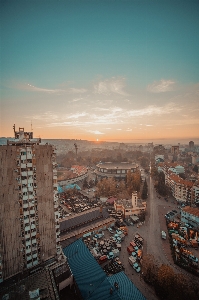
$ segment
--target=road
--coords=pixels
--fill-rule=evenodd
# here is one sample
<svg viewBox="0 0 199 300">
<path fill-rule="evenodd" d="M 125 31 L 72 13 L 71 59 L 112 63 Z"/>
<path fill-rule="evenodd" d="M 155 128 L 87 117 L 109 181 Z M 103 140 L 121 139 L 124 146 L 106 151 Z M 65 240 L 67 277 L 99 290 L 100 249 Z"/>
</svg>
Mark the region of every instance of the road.
<svg viewBox="0 0 199 300">
<path fill-rule="evenodd" d="M 158 199 L 153 183 L 151 176 L 148 176 L 147 181 L 148 185 L 149 197 L 148 202 L 147 200 L 149 206 L 147 211 L 149 216 L 146 228 L 145 235 L 145 239 L 147 242 L 147 253 L 149 253 L 153 255 L 156 259 L 158 261 L 163 264 L 170 264 L 170 263 L 167 258 L 164 254 L 162 247 L 161 231 L 163 230 L 160 226 L 160 222 L 158 210 L 158 206 L 160 205 L 159 197 Z M 162 201 L 161 199 L 161 205 L 162 203 L 163 199 Z"/>
</svg>

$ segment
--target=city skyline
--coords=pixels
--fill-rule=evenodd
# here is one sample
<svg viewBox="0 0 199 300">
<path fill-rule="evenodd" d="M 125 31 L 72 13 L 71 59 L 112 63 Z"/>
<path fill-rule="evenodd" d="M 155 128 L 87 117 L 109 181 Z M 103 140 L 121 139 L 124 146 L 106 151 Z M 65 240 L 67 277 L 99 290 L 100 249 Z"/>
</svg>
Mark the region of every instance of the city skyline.
<svg viewBox="0 0 199 300">
<path fill-rule="evenodd" d="M 2 44 L 1 55 L 1 123 L 0 136 L 12 136 L 13 132 L 12 127 L 15 122 L 16 128 L 23 127 L 29 131 L 32 125 L 35 136 L 44 139 L 81 139 L 105 141 L 169 139 L 199 139 L 199 107 L 198 103 L 199 87 L 199 24 L 198 15 L 199 3 L 195 1 L 103 1 L 69 1 L 17 1 L 1 2 L 1 40 Z"/>
</svg>

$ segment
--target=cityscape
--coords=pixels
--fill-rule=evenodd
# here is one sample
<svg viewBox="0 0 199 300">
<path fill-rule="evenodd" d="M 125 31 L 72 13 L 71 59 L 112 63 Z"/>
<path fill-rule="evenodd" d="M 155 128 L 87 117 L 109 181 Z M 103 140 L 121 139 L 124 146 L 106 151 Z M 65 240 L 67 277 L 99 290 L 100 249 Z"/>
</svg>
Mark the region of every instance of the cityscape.
<svg viewBox="0 0 199 300">
<path fill-rule="evenodd" d="M 199 36 L 198 1 L 104 0 L 14 1 L 0 1 L 1 66 L 0 79 L 1 90 L 0 164 L 0 299 L 27 300 L 51 299 L 58 300 L 176 300 L 199 299 L 199 109 L 198 101 L 199 73 L 198 69 Z"/>
</svg>

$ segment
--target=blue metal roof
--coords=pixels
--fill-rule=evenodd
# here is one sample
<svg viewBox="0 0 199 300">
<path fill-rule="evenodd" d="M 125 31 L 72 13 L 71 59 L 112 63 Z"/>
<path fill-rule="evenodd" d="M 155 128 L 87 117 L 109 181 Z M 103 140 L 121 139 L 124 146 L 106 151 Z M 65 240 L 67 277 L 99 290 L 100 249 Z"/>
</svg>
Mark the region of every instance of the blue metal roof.
<svg viewBox="0 0 199 300">
<path fill-rule="evenodd" d="M 109 300 L 107 299 L 116 300 L 146 300 L 145 298 L 129 279 L 123 271 L 114 275 L 108 277 L 92 255 L 81 239 L 80 239 L 71 244 L 67 247 L 63 249 L 63 251 L 67 258 L 68 262 L 80 291 L 83 299 L 96 300 Z M 116 281 L 118 284 L 118 289 L 113 285 Z M 112 289 L 112 293 L 110 293 L 110 289 Z"/>
<path fill-rule="evenodd" d="M 75 189 L 80 190 L 82 189 L 78 186 L 80 185 L 74 184 L 70 184 L 66 186 L 65 185 L 64 189 L 72 189 L 77 188 Z M 63 189 L 61 186 L 58 186 L 58 193 L 63 193 L 64 190 Z"/>
</svg>

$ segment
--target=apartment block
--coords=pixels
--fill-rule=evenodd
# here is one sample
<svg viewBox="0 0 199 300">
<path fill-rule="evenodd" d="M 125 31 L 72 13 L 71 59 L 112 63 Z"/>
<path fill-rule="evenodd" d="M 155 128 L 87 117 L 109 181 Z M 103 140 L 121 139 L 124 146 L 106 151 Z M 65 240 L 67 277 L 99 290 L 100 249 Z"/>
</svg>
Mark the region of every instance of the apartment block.
<svg viewBox="0 0 199 300">
<path fill-rule="evenodd" d="M 52 145 L 40 145 L 41 139 L 33 139 L 33 132 L 24 132 L 24 128 L 19 128 L 19 131 L 15 131 L 15 125 L 14 130 L 15 138 L 7 141 L 7 145 L 0 146 L 0 172 L 1 176 L 0 185 L 0 282 L 14 275 L 33 267 L 42 262 L 54 257 L 58 257 L 61 252 L 58 204 L 56 159 L 55 150 Z"/>
</svg>

